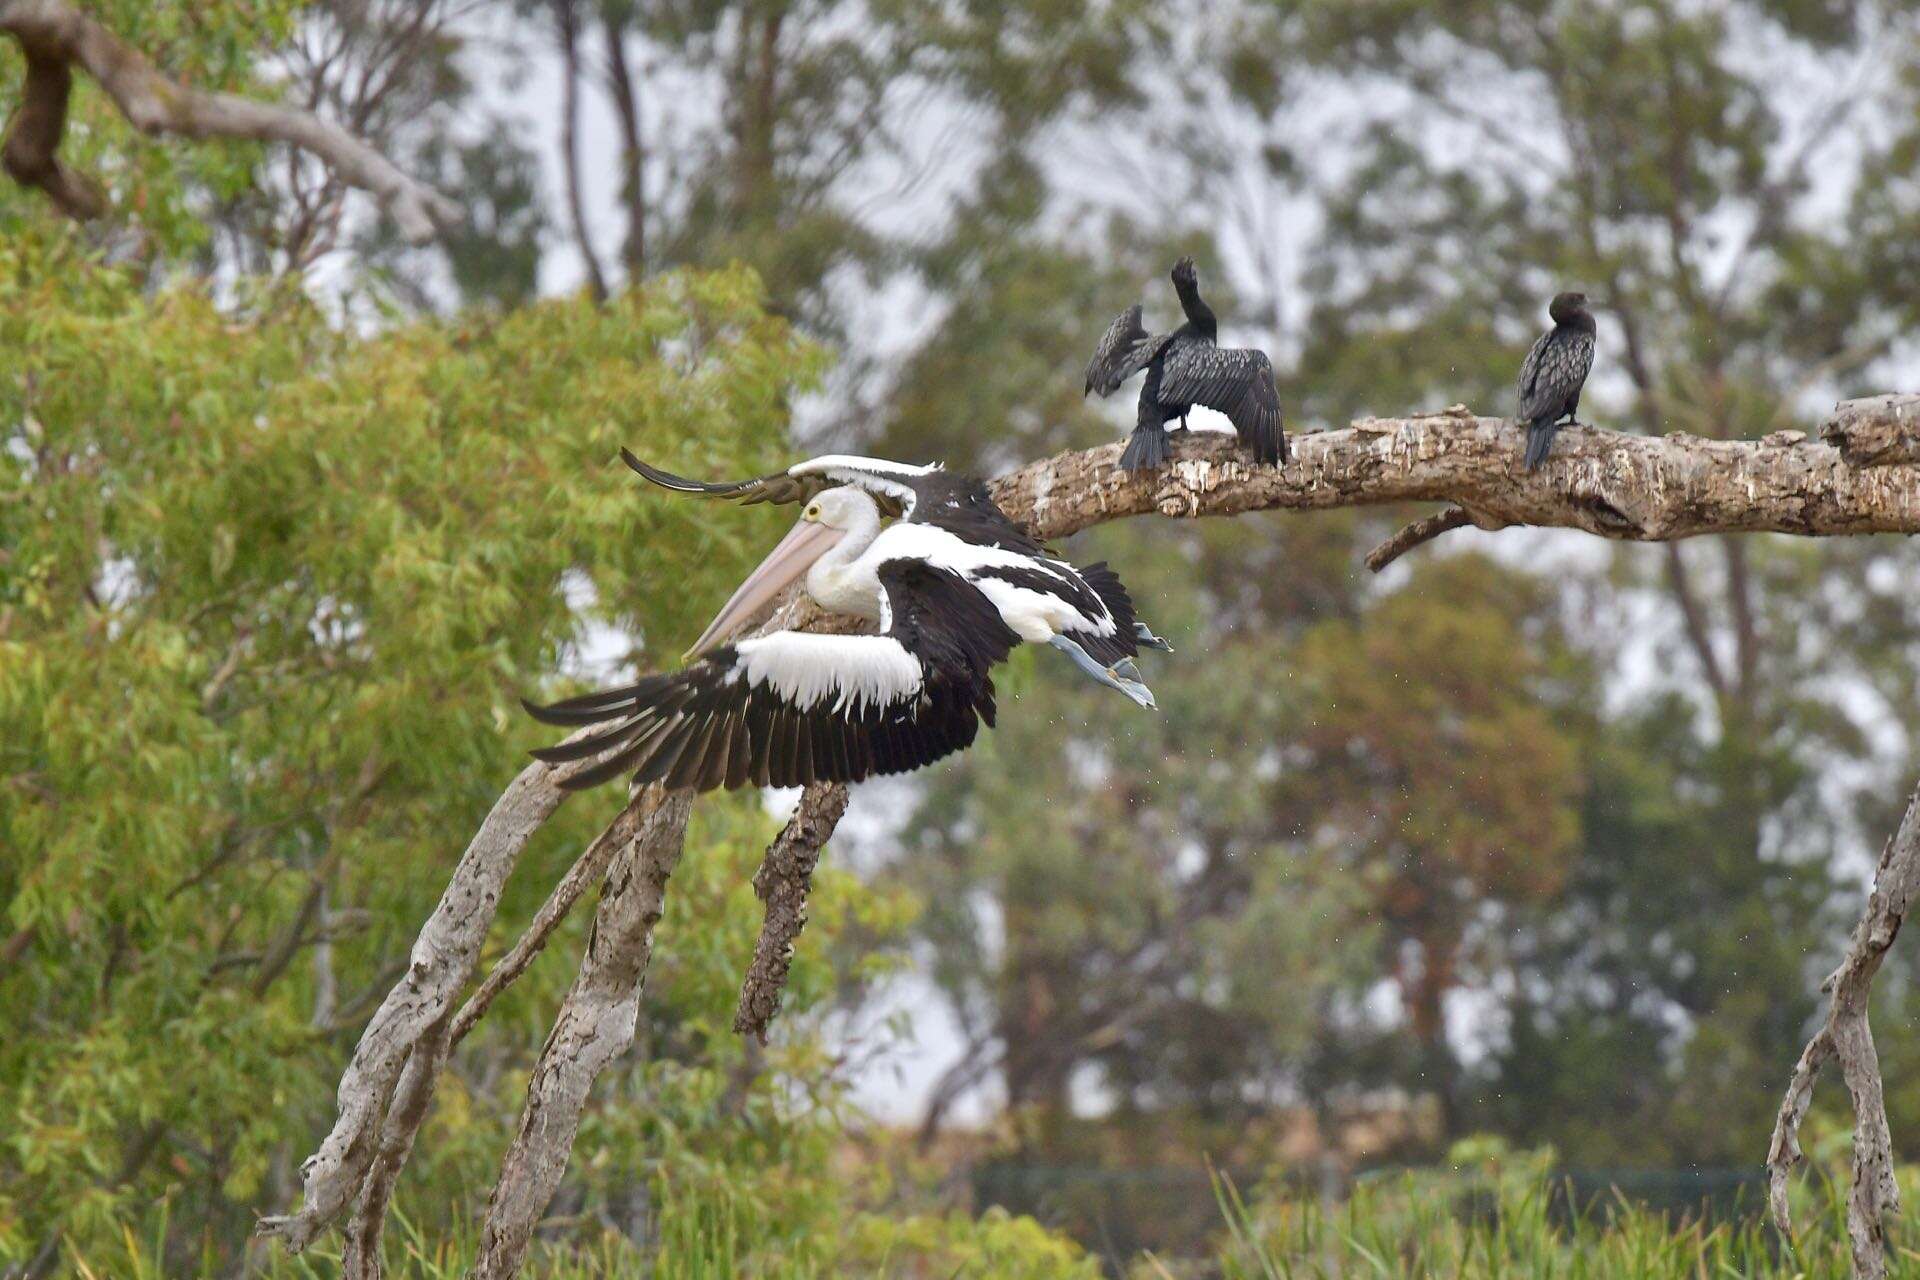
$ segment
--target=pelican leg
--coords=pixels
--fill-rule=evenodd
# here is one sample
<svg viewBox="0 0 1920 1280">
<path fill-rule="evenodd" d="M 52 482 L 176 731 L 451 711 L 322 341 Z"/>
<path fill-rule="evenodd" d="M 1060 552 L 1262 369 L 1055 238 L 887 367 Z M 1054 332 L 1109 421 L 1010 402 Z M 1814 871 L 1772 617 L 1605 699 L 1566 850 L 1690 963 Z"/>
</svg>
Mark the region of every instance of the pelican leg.
<svg viewBox="0 0 1920 1280">
<path fill-rule="evenodd" d="M 1119 666 L 1112 668 L 1104 667 L 1093 659 L 1078 643 L 1063 635 L 1054 635 L 1048 643 L 1070 656 L 1077 666 L 1097 683 L 1113 688 L 1144 708 L 1155 709 L 1156 705 L 1150 689 L 1137 678 L 1137 670 L 1129 659 Z"/>
<path fill-rule="evenodd" d="M 1164 639 L 1155 634 L 1145 622 L 1136 620 L 1133 627 L 1138 644 L 1167 653 L 1175 652 L 1172 645 Z"/>
</svg>

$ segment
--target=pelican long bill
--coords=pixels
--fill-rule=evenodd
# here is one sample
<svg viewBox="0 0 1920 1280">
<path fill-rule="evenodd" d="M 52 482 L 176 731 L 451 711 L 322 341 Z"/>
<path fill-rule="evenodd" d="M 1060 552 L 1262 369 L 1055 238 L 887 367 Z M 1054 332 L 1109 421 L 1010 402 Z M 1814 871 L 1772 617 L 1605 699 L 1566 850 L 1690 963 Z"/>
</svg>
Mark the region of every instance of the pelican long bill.
<svg viewBox="0 0 1920 1280">
<path fill-rule="evenodd" d="M 750 619 L 789 586 L 801 579 L 815 562 L 841 540 L 844 531 L 803 518 L 741 584 L 684 656 L 689 660 L 706 653 L 737 627 Z"/>
</svg>

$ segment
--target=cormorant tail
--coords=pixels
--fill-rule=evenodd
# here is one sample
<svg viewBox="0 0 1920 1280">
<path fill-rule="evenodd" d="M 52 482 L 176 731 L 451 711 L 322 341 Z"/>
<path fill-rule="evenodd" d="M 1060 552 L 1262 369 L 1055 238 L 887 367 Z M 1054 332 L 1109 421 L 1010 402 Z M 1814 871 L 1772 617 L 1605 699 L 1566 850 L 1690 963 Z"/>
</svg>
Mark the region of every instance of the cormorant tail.
<svg viewBox="0 0 1920 1280">
<path fill-rule="evenodd" d="M 1553 440 L 1558 430 L 1558 424 L 1550 420 L 1535 420 L 1528 425 L 1528 435 L 1524 463 L 1526 470 L 1535 470 L 1547 457 Z"/>
<path fill-rule="evenodd" d="M 1156 468 L 1162 466 L 1169 460 L 1170 454 L 1166 431 L 1162 425 L 1149 426 L 1142 424 L 1136 426 L 1120 459 L 1119 465 L 1123 470 L 1134 471 Z"/>
</svg>

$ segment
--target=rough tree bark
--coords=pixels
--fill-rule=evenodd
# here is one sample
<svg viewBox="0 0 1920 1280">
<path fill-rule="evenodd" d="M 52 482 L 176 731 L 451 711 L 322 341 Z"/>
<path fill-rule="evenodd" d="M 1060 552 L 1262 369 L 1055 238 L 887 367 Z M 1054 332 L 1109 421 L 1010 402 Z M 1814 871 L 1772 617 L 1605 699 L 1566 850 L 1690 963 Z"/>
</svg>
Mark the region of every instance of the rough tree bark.
<svg viewBox="0 0 1920 1280">
<path fill-rule="evenodd" d="M 196 139 L 216 137 L 285 142 L 314 153 L 344 182 L 374 194 L 409 240 L 421 244 L 460 219 L 460 208 L 348 132 L 307 112 L 232 95 L 195 90 L 163 77 L 144 57 L 74 7 L 59 0 L 0 0 L 0 29 L 19 43 L 28 67 L 21 101 L 8 123 L 0 152 L 0 163 L 19 184 L 41 189 L 68 215 L 81 221 L 105 215 L 110 203 L 99 185 L 60 158 L 75 66 L 93 76 L 132 125 L 146 134 L 173 134 Z"/>
<path fill-rule="evenodd" d="M 600 882 L 613 858 L 630 846 L 656 807 L 657 796 L 650 791 L 636 794 L 555 887 L 520 939 L 450 1020 L 443 1017 L 426 1026 L 412 1050 L 381 1125 L 377 1150 L 366 1174 L 347 1229 L 343 1259 L 343 1280 L 376 1280 L 381 1274 L 380 1243 L 392 1194 L 426 1116 L 438 1078 L 448 1056 L 504 988 L 522 974 L 587 886 Z"/>
<path fill-rule="evenodd" d="M 1311 510 L 1424 501 L 1448 502 L 1469 510 L 1475 525 L 1573 528 L 1616 540 L 1667 541 L 1717 533 L 1774 532 L 1814 536 L 1920 532 L 1920 473 L 1903 468 L 1854 468 L 1836 449 L 1797 432 L 1779 432 L 1758 442 L 1712 440 L 1680 434 L 1651 439 L 1588 427 L 1563 429 L 1547 462 L 1531 473 L 1521 466 L 1513 423 L 1455 407 L 1431 415 L 1358 421 L 1345 429 L 1294 436 L 1293 459 L 1285 468 L 1254 467 L 1225 433 L 1197 433 L 1178 439 L 1172 464 L 1158 472 L 1126 473 L 1114 468 L 1121 444 L 1061 455 L 1028 465 L 992 483 L 994 498 L 1045 537 L 1062 537 L 1113 519 L 1155 513 L 1171 518 L 1234 515 L 1258 510 Z M 1887 423 L 1885 414 L 1842 416 L 1860 402 L 1848 402 L 1827 425 L 1828 440 L 1844 442 Z"/>
<path fill-rule="evenodd" d="M 1844 404 L 1823 431 L 1827 444 L 1787 431 L 1757 442 L 1631 437 L 1589 428 L 1565 430 L 1540 471 L 1521 470 L 1519 429 L 1457 408 L 1297 437 L 1293 462 L 1283 469 L 1250 467 L 1230 436 L 1184 437 L 1167 469 L 1137 476 L 1116 470 L 1120 444 L 1044 459 L 992 482 L 997 501 L 1041 537 L 1060 538 L 1105 521 L 1150 513 L 1177 518 L 1426 501 L 1457 507 L 1417 522 L 1374 553 L 1383 562 L 1455 527 L 1571 527 L 1614 539 L 1668 541 L 1713 533 L 1770 531 L 1815 536 L 1920 531 L 1920 470 L 1851 466 L 1843 458 L 1881 437 L 1905 429 L 1902 399 Z M 553 772 L 536 765 L 520 774 L 483 825 L 415 948 L 415 962 L 369 1025 L 339 1087 L 340 1119 L 306 1169 L 306 1200 L 298 1214 L 262 1223 L 298 1250 L 358 1198 L 362 1211 L 349 1238 L 359 1275 L 378 1275 L 378 1223 L 449 1047 L 518 974 L 609 856 L 613 859 L 587 957 L 536 1066 L 522 1125 L 492 1196 L 476 1276 L 516 1275 L 531 1234 L 561 1175 L 595 1075 L 629 1044 L 665 881 L 677 860 L 691 798 L 642 792 L 567 875 L 521 940 L 457 1016 L 451 1002 L 469 978 L 500 889 L 527 837 L 560 803 Z M 1920 882 L 1920 819 L 1912 807 L 1888 854 L 1848 964 L 1833 978 L 1834 1011 L 1797 1070 L 1775 1141 L 1775 1196 L 1798 1153 L 1793 1137 L 1820 1064 L 1838 1056 L 1854 1093 L 1863 1136 L 1855 1190 L 1854 1249 L 1866 1276 L 1882 1253 L 1876 1221 L 1893 1204 L 1878 1072 L 1865 1024 L 1866 989 Z M 817 854 L 845 805 L 844 787 L 811 788 L 756 877 L 768 914 L 741 997 L 740 1026 L 758 1034 L 776 1006 Z M 803 601 L 788 603 L 766 627 L 846 628 Z"/>
<path fill-rule="evenodd" d="M 304 1248 L 359 1196 L 378 1149 L 380 1132 L 410 1055 L 436 1058 L 433 1043 L 470 975 L 500 899 L 501 889 L 529 839 L 557 810 L 567 794 L 557 786 L 558 771 L 540 763 L 525 768 L 506 789 L 470 842 L 436 908 L 422 928 L 412 950 L 409 967 L 370 1020 L 342 1077 L 337 1096 L 339 1112 L 335 1125 L 314 1155 L 302 1165 L 303 1204 L 295 1214 L 262 1219 L 261 1231 L 279 1236 L 296 1252 Z"/>
<path fill-rule="evenodd" d="M 652 932 L 662 913 L 666 883 L 679 859 L 692 800 L 690 792 L 663 793 L 657 786 L 646 789 L 650 813 L 609 869 L 584 960 L 534 1068 L 519 1132 L 510 1146 L 489 1202 L 478 1259 L 472 1273 L 479 1280 L 498 1280 L 518 1274 L 529 1241 L 564 1172 L 588 1093 L 601 1070 L 631 1044 L 637 1023 L 640 991 L 651 953 Z"/>
<path fill-rule="evenodd" d="M 1920 462 L 1920 395 L 1888 395 L 1841 403 L 1820 433 L 1822 438 L 1838 448 L 1844 460 L 1855 466 L 1868 467 Z"/>
<path fill-rule="evenodd" d="M 765 1042 L 770 1023 L 777 1012 L 794 956 L 794 943 L 807 921 L 807 899 L 821 850 L 846 810 L 850 797 L 848 787 L 838 784 L 817 784 L 806 789 L 784 829 L 768 849 L 754 880 L 755 892 L 765 905 L 765 918 L 739 999 L 732 1029 Z"/>
</svg>

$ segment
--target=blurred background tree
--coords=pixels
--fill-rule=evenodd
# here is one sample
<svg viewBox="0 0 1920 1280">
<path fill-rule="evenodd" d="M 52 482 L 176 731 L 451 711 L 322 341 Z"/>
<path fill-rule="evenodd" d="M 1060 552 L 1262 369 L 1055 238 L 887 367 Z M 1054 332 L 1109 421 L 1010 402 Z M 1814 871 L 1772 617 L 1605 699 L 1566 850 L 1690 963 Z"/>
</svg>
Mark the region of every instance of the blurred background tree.
<svg viewBox="0 0 1920 1280">
<path fill-rule="evenodd" d="M 1616 428 L 1738 437 L 1807 426 L 1834 397 L 1912 384 L 1920 212 L 1920 18 L 1905 4 L 1327 0 L 1158 5 L 376 0 L 213 6 L 113 2 L 91 9 L 174 75 L 319 107 L 452 192 L 471 217 L 444 245 L 411 249 L 315 165 L 261 149 L 141 140 L 83 83 L 71 147 L 113 190 L 116 218 L 76 230 L 28 192 L 0 189 L 0 1020 L 35 1031 L 0 1043 L 0 1259 L 32 1255 L 59 1231 L 96 1246 L 127 1207 L 173 1194 L 171 1249 L 240 1267 L 252 1211 L 282 1205 L 335 1066 L 475 818 L 533 740 L 512 701 L 556 667 L 585 680 L 668 653 L 780 523 L 644 501 L 604 464 L 621 441 L 691 473 L 740 474 L 828 444 L 984 469 L 1118 436 L 1127 407 L 1081 402 L 1079 367 L 1109 318 L 1136 298 L 1165 320 L 1172 257 L 1196 252 L 1232 338 L 1272 350 L 1296 426 L 1461 402 L 1497 413 L 1554 289 L 1582 285 L 1605 307 L 1588 418 Z M 1856 887 L 1916 768 L 1916 551 L 1900 542 L 1743 539 L 1629 548 L 1543 533 L 1458 534 L 1374 581 L 1359 556 L 1400 512 L 1099 529 L 1073 554 L 1116 559 L 1178 654 L 1154 664 L 1161 716 L 1126 716 L 1043 660 L 1014 674 L 1015 713 L 971 756 L 857 801 L 861 870 L 804 938 L 803 1010 L 764 1062 L 716 1031 L 752 904 L 719 879 L 669 899 L 727 914 L 663 943 L 641 1043 L 598 1114 L 560 1206 L 638 1236 L 673 1159 L 824 1173 L 855 1047 L 856 955 L 905 941 L 960 1032 L 912 1117 L 932 1151 L 965 1103 L 1012 1117 L 979 1144 L 1023 1163 L 1267 1163 L 1278 1117 L 1435 1110 L 1367 1158 L 1425 1158 L 1482 1129 L 1591 1165 L 1753 1165 Z M 425 1221 L 486 1174 L 564 965 L 548 965 L 464 1049 L 402 1206 Z M 522 918 L 590 822 L 579 818 L 532 852 L 506 917 Z M 718 867 L 739 865 L 766 822 L 742 803 L 700 837 Z M 1910 1019 L 1879 1019 L 1890 1065 L 1920 1059 Z M 1897 1095 L 1897 1144 L 1920 1147 L 1920 1103 Z M 0 99 L 13 100 L 20 64 L 0 53 Z"/>
</svg>

